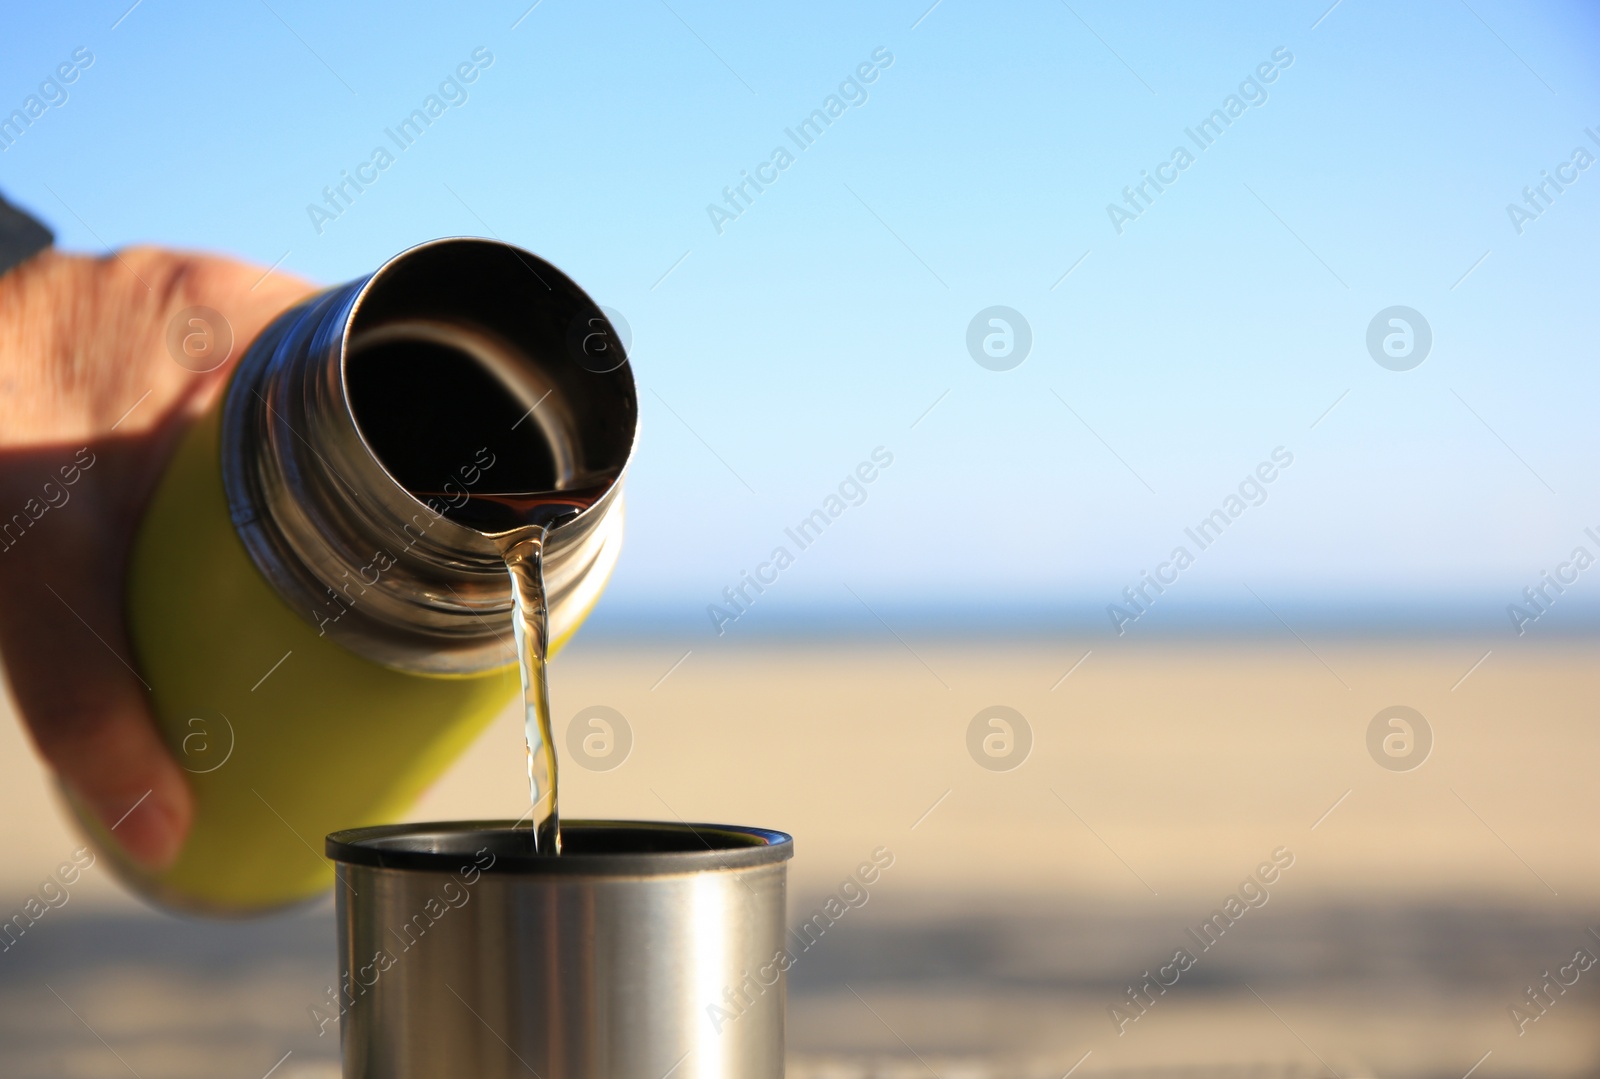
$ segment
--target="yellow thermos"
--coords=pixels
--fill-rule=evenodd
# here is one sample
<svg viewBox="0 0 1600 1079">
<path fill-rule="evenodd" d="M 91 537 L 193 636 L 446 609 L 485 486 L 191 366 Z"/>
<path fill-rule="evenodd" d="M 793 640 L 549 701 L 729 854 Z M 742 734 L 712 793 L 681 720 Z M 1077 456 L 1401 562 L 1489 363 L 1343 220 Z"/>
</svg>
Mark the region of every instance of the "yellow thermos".
<svg viewBox="0 0 1600 1079">
<path fill-rule="evenodd" d="M 79 814 L 127 882 L 161 904 L 202 912 L 246 914 L 310 898 L 330 886 L 334 873 L 321 852 L 326 833 L 395 820 L 510 700 L 519 686 L 511 622 L 512 590 L 504 559 L 490 538 L 453 520 L 449 510 L 480 494 L 566 490 L 600 475 L 615 478 L 595 505 L 549 531 L 544 564 L 551 637 L 557 646 L 575 630 L 597 599 L 618 555 L 622 521 L 621 475 L 637 433 L 637 393 L 616 330 L 593 300 L 551 264 L 507 244 L 479 239 L 445 239 L 407 250 L 366 278 L 321 293 L 281 315 L 246 350 L 220 403 L 184 438 L 147 511 L 132 556 L 127 607 L 136 659 L 168 746 L 189 774 L 195 798 L 194 826 L 175 865 L 154 876 L 125 860 L 95 822 Z"/>
</svg>

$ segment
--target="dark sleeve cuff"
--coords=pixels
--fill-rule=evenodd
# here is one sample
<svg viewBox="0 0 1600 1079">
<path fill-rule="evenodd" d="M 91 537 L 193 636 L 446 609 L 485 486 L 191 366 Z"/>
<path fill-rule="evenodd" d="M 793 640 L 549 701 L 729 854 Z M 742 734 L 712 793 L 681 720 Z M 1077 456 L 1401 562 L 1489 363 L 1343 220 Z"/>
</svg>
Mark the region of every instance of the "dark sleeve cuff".
<svg viewBox="0 0 1600 1079">
<path fill-rule="evenodd" d="M 15 207 L 0 197 L 0 276 L 53 244 L 53 234 L 44 224 L 25 212 Z"/>
</svg>

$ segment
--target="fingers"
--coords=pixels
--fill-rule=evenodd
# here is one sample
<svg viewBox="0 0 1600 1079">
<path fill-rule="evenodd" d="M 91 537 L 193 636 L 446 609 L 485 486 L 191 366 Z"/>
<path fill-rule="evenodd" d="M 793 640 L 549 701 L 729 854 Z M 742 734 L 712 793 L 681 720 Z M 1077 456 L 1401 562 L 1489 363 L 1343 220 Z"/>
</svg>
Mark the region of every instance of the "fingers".
<svg viewBox="0 0 1600 1079">
<path fill-rule="evenodd" d="M 192 802 L 185 776 L 171 758 L 149 713 L 144 681 L 137 673 L 124 629 L 122 598 L 129 523 L 121 511 L 119 493 L 137 486 L 142 453 L 138 444 L 100 444 L 93 449 L 92 465 L 79 474 L 68 501 L 47 510 L 0 553 L 0 643 L 17 706 L 39 750 L 81 806 L 93 814 L 135 861 L 158 870 L 174 861 L 191 824 Z M 25 505 L 61 462 L 75 460 L 73 450 L 63 446 L 0 451 L 0 490 L 9 505 Z"/>
<path fill-rule="evenodd" d="M 190 827 L 193 808 L 187 781 L 159 738 L 141 696 L 104 684 L 102 699 L 77 702 L 71 711 L 34 713 L 29 716 L 40 749 L 80 805 L 97 819 L 130 858 L 153 871 L 167 868 L 177 858 Z M 131 682 L 135 691 L 143 692 L 131 677 L 100 671 L 107 680 Z"/>
<path fill-rule="evenodd" d="M 274 316 L 310 292 L 310 286 L 285 274 L 215 256 L 180 254 L 149 247 L 133 247 L 97 259 L 46 251 L 0 279 L 0 360 L 8 393 L 0 396 L 0 446 L 23 446 L 90 439 L 111 434 L 132 437 L 198 414 L 211 403 L 246 346 Z"/>
<path fill-rule="evenodd" d="M 130 385 L 111 409 L 154 387 L 149 405 L 124 422 L 118 433 L 134 434 L 162 424 L 179 427 L 211 406 L 246 347 L 272 319 L 314 290 L 310 284 L 279 271 L 213 255 L 175 252 L 153 247 L 129 247 L 97 261 L 101 293 L 97 305 L 101 320 L 122 323 L 126 340 L 133 344 L 130 367 L 141 372 L 142 385 Z M 103 347 L 111 332 L 108 327 L 87 344 Z"/>
<path fill-rule="evenodd" d="M 106 575 L 91 558 L 80 559 L 78 574 L 65 573 L 36 556 L 10 567 L 7 579 L 7 601 L 0 622 L 0 640 L 18 707 L 40 752 L 82 806 L 95 816 L 132 859 L 155 870 L 167 867 L 177 856 L 190 825 L 193 801 L 184 774 L 170 756 L 149 713 L 145 685 L 134 669 L 121 628 L 120 593 L 110 602 Z M 0 557 L 10 559 L 31 554 L 21 542 Z M 28 535 L 28 543 L 52 537 Z"/>
<path fill-rule="evenodd" d="M 176 440 L 196 415 L 212 404 L 239 355 L 272 318 L 312 290 L 288 275 L 222 258 L 143 247 L 90 259 L 48 252 L 8 275 L 0 294 L 0 374 L 9 392 L 0 399 L 0 506 L 26 511 L 16 542 L 0 542 L 0 646 L 17 704 L 42 754 L 75 797 L 135 860 L 157 869 L 176 858 L 191 823 L 193 803 L 185 775 L 171 757 L 149 712 L 148 687 L 137 670 L 124 633 L 124 571 L 134 530 Z M 71 490 L 45 482 L 83 446 L 96 460 Z M 193 354 L 182 348 L 189 332 L 227 331 L 202 342 L 215 350 Z"/>
</svg>

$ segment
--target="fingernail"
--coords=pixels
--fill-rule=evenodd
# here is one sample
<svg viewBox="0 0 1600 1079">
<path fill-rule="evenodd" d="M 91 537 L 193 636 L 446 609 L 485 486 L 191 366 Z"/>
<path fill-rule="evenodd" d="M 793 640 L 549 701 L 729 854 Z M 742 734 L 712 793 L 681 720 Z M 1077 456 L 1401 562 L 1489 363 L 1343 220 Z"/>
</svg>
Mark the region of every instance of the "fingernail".
<svg viewBox="0 0 1600 1079">
<path fill-rule="evenodd" d="M 148 869 L 158 871 L 168 868 L 176 859 L 182 845 L 183 837 L 177 815 L 151 790 L 136 799 L 97 800 L 91 803 L 94 813 L 110 832 L 120 847 L 133 859 Z"/>
</svg>

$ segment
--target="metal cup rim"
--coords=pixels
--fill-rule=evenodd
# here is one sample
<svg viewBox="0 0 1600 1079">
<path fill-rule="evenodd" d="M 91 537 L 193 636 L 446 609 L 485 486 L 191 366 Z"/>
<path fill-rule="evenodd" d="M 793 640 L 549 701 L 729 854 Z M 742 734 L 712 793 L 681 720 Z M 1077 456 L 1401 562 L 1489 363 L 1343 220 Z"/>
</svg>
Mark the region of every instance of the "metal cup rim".
<svg viewBox="0 0 1600 1079">
<path fill-rule="evenodd" d="M 418 872 L 453 873 L 474 864 L 481 872 L 525 876 L 648 876 L 744 869 L 786 861 L 794 855 L 791 835 L 766 828 L 685 822 L 562 820 L 563 853 L 557 856 L 534 854 L 527 846 L 528 829 L 512 819 L 394 824 L 342 830 L 326 836 L 325 855 L 340 865 Z M 479 856 L 485 850 L 494 856 L 487 866 Z"/>
</svg>

